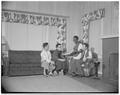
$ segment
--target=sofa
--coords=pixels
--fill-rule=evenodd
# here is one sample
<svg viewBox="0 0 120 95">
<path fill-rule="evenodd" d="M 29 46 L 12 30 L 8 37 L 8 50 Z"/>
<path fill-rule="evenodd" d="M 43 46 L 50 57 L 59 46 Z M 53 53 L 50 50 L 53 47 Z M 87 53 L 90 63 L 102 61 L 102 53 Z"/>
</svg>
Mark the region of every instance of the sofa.
<svg viewBox="0 0 120 95">
<path fill-rule="evenodd" d="M 43 74 L 43 68 L 41 66 L 41 59 L 40 55 L 41 51 L 21 51 L 9 50 L 9 63 L 8 72 L 8 76 L 12 76 L 25 75 L 38 75 L 36 74 L 40 75 Z M 51 51 L 51 55 L 53 52 L 54 51 Z"/>
</svg>

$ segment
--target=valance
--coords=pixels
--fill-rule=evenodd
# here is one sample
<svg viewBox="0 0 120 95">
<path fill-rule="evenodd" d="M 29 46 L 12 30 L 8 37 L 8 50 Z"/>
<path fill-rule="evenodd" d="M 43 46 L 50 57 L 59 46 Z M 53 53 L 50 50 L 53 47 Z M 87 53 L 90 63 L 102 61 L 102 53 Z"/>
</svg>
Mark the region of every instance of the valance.
<svg viewBox="0 0 120 95">
<path fill-rule="evenodd" d="M 105 9 L 101 9 L 97 10 L 93 11 L 95 12 L 91 12 L 87 14 L 86 14 L 82 17 L 82 21 L 81 19 L 83 25 L 89 24 L 89 21 L 97 20 L 100 19 L 105 16 Z"/>
<path fill-rule="evenodd" d="M 3 10 L 2 13 L 2 21 L 7 22 L 16 23 L 31 24 L 38 25 L 42 25 L 57 26 L 57 27 L 64 26 L 62 27 L 63 29 L 66 25 L 66 18 L 60 17 L 49 16 L 43 15 L 32 14 L 28 13 L 12 11 Z"/>
</svg>

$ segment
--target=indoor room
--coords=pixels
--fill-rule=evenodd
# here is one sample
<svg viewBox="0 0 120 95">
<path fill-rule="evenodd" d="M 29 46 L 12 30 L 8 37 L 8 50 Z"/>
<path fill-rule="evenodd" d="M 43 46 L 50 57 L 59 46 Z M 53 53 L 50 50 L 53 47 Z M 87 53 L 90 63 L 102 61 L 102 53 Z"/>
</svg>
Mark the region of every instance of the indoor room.
<svg viewBox="0 0 120 95">
<path fill-rule="evenodd" d="M 1 49 L 1 93 L 26 92 L 60 92 L 58 93 L 69 92 L 86 93 L 90 92 L 94 93 L 95 92 L 118 93 L 119 85 L 118 86 L 119 80 L 119 58 L 119 9 L 119 1 L 82 1 L 1 1 Z"/>
</svg>

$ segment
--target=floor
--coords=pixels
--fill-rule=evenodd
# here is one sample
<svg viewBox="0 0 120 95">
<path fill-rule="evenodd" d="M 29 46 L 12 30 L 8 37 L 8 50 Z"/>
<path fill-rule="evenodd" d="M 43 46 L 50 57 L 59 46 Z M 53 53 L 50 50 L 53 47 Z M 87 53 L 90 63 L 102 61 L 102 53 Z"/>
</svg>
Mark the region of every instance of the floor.
<svg viewBox="0 0 120 95">
<path fill-rule="evenodd" d="M 115 92 L 117 88 L 112 85 L 111 84 L 105 83 L 102 81 L 98 79 L 88 78 L 73 77 L 69 75 L 63 76 L 62 75 L 53 77 L 46 77 L 42 75 L 36 75 L 34 76 L 25 76 L 11 77 L 3 76 L 2 79 L 2 84 L 5 89 L 10 92 Z"/>
</svg>

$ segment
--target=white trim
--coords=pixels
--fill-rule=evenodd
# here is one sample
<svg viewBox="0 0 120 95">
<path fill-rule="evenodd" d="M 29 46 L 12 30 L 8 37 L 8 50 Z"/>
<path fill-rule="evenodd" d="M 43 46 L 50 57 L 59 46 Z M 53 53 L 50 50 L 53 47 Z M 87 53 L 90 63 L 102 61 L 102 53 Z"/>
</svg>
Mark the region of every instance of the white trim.
<svg viewBox="0 0 120 95">
<path fill-rule="evenodd" d="M 100 30 L 101 33 L 99 34 L 103 35 L 103 28 L 104 22 L 104 18 L 102 18 L 101 21 L 101 32 Z"/>
<path fill-rule="evenodd" d="M 101 36 L 101 39 L 106 38 L 110 38 L 119 37 L 119 35 L 104 35 L 106 36 Z"/>
</svg>

